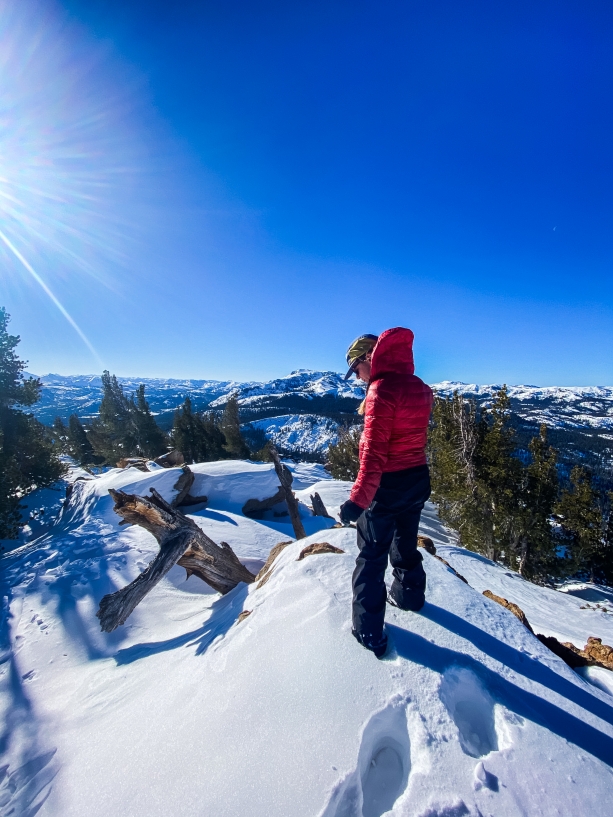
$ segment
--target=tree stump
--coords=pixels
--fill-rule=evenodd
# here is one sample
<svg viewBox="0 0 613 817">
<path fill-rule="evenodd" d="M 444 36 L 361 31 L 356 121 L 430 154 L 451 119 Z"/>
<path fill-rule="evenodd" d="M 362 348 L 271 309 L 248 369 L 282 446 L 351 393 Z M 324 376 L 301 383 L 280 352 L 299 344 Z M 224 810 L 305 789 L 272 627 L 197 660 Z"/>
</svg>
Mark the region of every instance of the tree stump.
<svg viewBox="0 0 613 817">
<path fill-rule="evenodd" d="M 317 491 L 310 497 L 312 504 L 312 508 L 314 516 L 319 516 L 327 518 L 332 518 L 328 512 L 323 501 Z"/>
<path fill-rule="evenodd" d="M 115 501 L 114 511 L 122 517 L 124 523 L 139 525 L 151 533 L 160 544 L 160 551 L 144 571 L 130 584 L 118 591 L 102 598 L 97 614 L 103 631 L 110 632 L 125 622 L 135 608 L 149 591 L 165 576 L 175 563 L 184 566 L 188 575 L 195 574 L 220 593 L 225 594 L 241 582 L 250 583 L 256 578 L 239 560 L 228 543 L 217 545 L 191 520 L 180 511 L 167 503 L 155 489 L 151 488 L 151 499 L 110 489 L 109 493 Z"/>
</svg>

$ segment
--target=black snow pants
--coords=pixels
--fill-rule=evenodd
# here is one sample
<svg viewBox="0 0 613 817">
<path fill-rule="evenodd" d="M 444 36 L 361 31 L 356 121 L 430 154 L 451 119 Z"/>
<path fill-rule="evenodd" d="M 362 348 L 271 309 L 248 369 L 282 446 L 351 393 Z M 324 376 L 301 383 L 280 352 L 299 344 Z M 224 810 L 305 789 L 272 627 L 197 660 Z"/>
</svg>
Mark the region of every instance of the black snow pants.
<svg viewBox="0 0 613 817">
<path fill-rule="evenodd" d="M 384 578 L 389 556 L 394 576 L 389 595 L 400 608 L 417 611 L 423 606 L 425 598 L 426 576 L 422 563 L 422 556 L 417 547 L 417 535 L 421 511 L 430 495 L 430 481 L 428 465 L 422 465 L 400 471 L 384 473 L 373 501 L 357 521 L 357 533 L 359 553 L 353 575 L 353 630 L 359 634 L 376 638 L 382 635 L 387 594 Z"/>
</svg>

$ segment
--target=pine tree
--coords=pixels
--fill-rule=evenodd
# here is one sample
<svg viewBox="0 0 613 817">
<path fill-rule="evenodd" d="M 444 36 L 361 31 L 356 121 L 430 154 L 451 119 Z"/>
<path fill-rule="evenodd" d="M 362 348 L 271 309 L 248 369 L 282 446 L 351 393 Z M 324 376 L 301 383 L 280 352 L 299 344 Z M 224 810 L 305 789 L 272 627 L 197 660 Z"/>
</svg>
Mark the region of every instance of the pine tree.
<svg viewBox="0 0 613 817">
<path fill-rule="evenodd" d="M 173 445 L 182 453 L 187 463 L 211 461 L 228 457 L 225 449 L 226 438 L 216 422 L 213 414 L 201 416 L 193 412 L 191 400 L 188 396 L 182 407 L 175 412 L 172 434 Z"/>
<path fill-rule="evenodd" d="M 145 385 L 141 384 L 137 389 L 130 406 L 131 420 L 134 430 L 137 451 L 142 456 L 150 458 L 159 456 L 165 452 L 167 445 L 167 438 L 156 422 L 145 397 Z"/>
<path fill-rule="evenodd" d="M 30 414 L 23 412 L 19 407 L 27 407 L 37 402 L 40 396 L 41 384 L 36 378 L 23 379 L 23 373 L 26 364 L 17 355 L 15 350 L 20 341 L 19 337 L 8 334 L 9 316 L 4 308 L 0 308 L 0 538 L 13 538 L 17 536 L 20 525 L 20 499 L 37 488 L 50 485 L 60 477 L 65 469 L 58 457 L 45 427 Z"/>
<path fill-rule="evenodd" d="M 495 393 L 490 407 L 482 411 L 477 427 L 477 442 L 474 456 L 476 484 L 473 494 L 473 501 L 469 507 L 470 515 L 463 537 L 476 549 L 480 548 L 492 561 L 504 557 L 508 564 L 512 548 L 514 527 L 513 523 L 517 508 L 517 499 L 521 477 L 521 461 L 515 456 L 514 433 L 509 421 L 510 402 L 506 386 Z"/>
<path fill-rule="evenodd" d="M 519 557 L 519 573 L 532 580 L 545 580 L 551 578 L 557 571 L 559 563 L 556 553 L 556 545 L 551 520 L 558 492 L 557 457 L 555 450 L 547 444 L 547 427 L 543 424 L 540 428 L 539 436 L 533 438 L 529 445 L 531 461 L 523 470 L 518 512 L 515 519 Z"/>
<path fill-rule="evenodd" d="M 608 492 L 607 499 L 606 508 L 603 514 L 603 531 L 602 546 L 598 554 L 598 562 L 596 568 L 598 576 L 598 580 L 610 586 L 613 586 L 613 492 Z"/>
<path fill-rule="evenodd" d="M 105 370 L 102 376 L 103 397 L 99 409 L 99 415 L 92 423 L 90 438 L 96 453 L 102 457 L 108 464 L 115 465 L 120 458 L 132 456 L 137 453 L 136 430 L 132 421 L 131 405 L 116 377 Z"/>
<path fill-rule="evenodd" d="M 68 445 L 68 429 L 62 418 L 58 416 L 55 418 L 52 429 L 53 441 L 59 451 L 64 454 L 69 454 Z"/>
<path fill-rule="evenodd" d="M 428 447 L 433 499 L 438 504 L 439 514 L 442 520 L 459 531 L 464 527 L 467 504 L 472 502 L 476 486 L 476 479 L 474 459 L 477 442 L 477 408 L 474 400 L 465 400 L 456 390 L 450 397 L 436 395 L 433 407 Z"/>
<path fill-rule="evenodd" d="M 239 405 L 236 395 L 232 395 L 226 403 L 220 425 L 226 440 L 225 448 L 229 457 L 235 459 L 244 459 L 248 458 L 250 454 L 250 450 L 242 436 L 240 428 Z"/>
<path fill-rule="evenodd" d="M 603 523 L 598 493 L 593 487 L 590 473 L 580 466 L 574 466 L 570 476 L 570 487 L 563 491 L 556 507 L 556 513 L 560 516 L 568 555 L 571 560 L 573 572 L 589 576 L 592 582 L 596 581 L 601 569 L 599 557 L 603 547 Z"/>
<path fill-rule="evenodd" d="M 76 414 L 72 414 L 69 419 L 68 432 L 68 446 L 70 455 L 82 466 L 86 466 L 99 463 L 101 458 L 95 455 L 93 447 L 79 418 Z"/>
<path fill-rule="evenodd" d="M 359 443 L 362 430 L 362 426 L 340 428 L 338 442 L 329 446 L 327 457 L 329 471 L 335 479 L 350 481 L 356 481 L 359 469 Z"/>
</svg>

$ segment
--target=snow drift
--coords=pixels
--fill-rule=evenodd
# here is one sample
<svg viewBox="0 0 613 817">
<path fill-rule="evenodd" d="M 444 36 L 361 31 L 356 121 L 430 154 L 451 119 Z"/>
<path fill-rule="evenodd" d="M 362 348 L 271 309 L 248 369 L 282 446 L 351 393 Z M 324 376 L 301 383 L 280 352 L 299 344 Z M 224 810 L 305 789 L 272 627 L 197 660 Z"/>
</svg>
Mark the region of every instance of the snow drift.
<svg viewBox="0 0 613 817">
<path fill-rule="evenodd" d="M 440 553 L 470 581 L 467 586 L 436 558 L 423 554 L 428 577 L 427 604 L 419 615 L 388 608 L 389 653 L 382 662 L 360 647 L 350 635 L 351 577 L 356 551 L 353 529 L 329 529 L 332 521 L 309 515 L 309 494 L 317 490 L 332 513 L 348 495 L 349 484 L 329 480 L 319 465 L 291 467 L 308 538 L 290 544 L 278 555 L 266 584 L 240 585 L 223 598 L 176 566 L 115 633 L 101 634 L 95 614 L 100 598 L 134 579 L 155 554 L 155 541 L 143 529 L 119 527 L 108 492 L 110 486 L 145 495 L 152 485 L 170 500 L 177 470 L 113 470 L 97 479 L 81 480 L 56 524 L 38 540 L 4 557 L 1 696 L 4 720 L 0 798 L 1 814 L 77 817 L 199 815 L 222 817 L 378 817 L 382 814 L 439 817 L 466 815 L 609 815 L 613 771 L 613 700 L 596 677 L 580 677 L 549 651 L 512 615 L 480 594 L 486 587 L 519 604 L 538 631 L 579 642 L 591 634 L 613 643 L 612 615 L 584 608 L 582 598 L 530 585 L 513 573 L 459 547 L 428 505 L 421 530 L 433 539 Z M 277 487 L 272 466 L 238 462 L 195 465 L 194 493 L 209 495 L 209 505 L 192 516 L 213 539 L 227 541 L 252 570 L 262 565 L 274 543 L 292 540 L 290 523 L 283 517 L 254 521 L 240 513 L 246 499 L 272 496 Z M 325 541 L 344 552 L 297 557 L 306 545 Z"/>
</svg>

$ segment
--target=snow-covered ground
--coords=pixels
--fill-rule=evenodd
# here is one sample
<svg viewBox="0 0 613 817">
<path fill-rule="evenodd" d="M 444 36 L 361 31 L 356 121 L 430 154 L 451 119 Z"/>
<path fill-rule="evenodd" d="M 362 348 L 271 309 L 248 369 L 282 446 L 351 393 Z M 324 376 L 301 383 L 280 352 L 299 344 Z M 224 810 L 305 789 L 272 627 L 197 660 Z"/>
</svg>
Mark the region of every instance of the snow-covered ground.
<svg viewBox="0 0 613 817">
<path fill-rule="evenodd" d="M 308 538 L 289 545 L 276 560 L 270 580 L 261 587 L 240 585 L 223 598 L 177 566 L 140 604 L 124 626 L 109 635 L 101 633 L 95 613 L 101 596 L 131 581 L 156 554 L 155 540 L 141 528 L 119 527 L 108 492 L 109 486 L 144 495 L 153 485 L 169 500 L 179 471 L 158 469 L 149 473 L 114 469 L 95 479 L 79 481 L 57 523 L 41 538 L 2 558 L 3 607 L 0 697 L 4 719 L 0 814 L 49 817 L 193 817 L 381 817 L 437 817 L 529 815 L 609 816 L 613 777 L 613 698 L 592 677 L 581 678 L 550 652 L 506 610 L 481 595 L 486 588 L 522 606 L 535 630 L 583 645 L 589 634 L 613 644 L 613 618 L 605 613 L 579 609 L 585 602 L 575 596 L 537 587 L 477 555 L 461 550 L 428 505 L 421 525 L 444 557 L 470 581 L 468 587 L 436 559 L 424 553 L 428 579 L 427 603 L 420 615 L 387 608 L 390 653 L 380 662 L 350 635 L 351 577 L 356 551 L 353 529 L 328 529 L 332 521 L 310 515 L 308 498 L 316 489 L 333 514 L 348 495 L 349 484 L 330 480 L 319 465 L 292 466 Z M 253 570 L 262 564 L 273 544 L 293 538 L 286 517 L 250 520 L 240 511 L 247 498 L 268 498 L 278 487 L 271 465 L 229 461 L 197 465 L 193 494 L 208 494 L 210 503 L 192 516 L 215 541 L 226 541 Z M 345 551 L 296 559 L 306 544 L 327 541 Z M 241 611 L 252 613 L 238 624 Z"/>
</svg>

